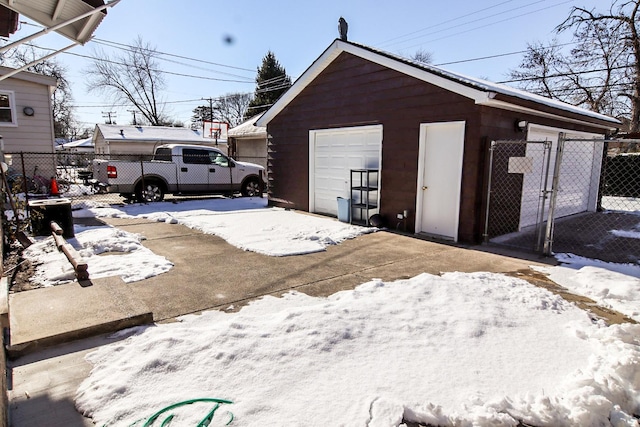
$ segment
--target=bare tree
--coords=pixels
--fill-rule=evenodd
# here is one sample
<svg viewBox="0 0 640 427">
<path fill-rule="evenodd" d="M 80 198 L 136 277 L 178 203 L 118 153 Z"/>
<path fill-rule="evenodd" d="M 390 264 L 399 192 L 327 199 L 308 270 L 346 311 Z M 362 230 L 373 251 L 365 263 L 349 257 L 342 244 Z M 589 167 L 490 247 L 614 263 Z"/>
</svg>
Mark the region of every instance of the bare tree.
<svg viewBox="0 0 640 427">
<path fill-rule="evenodd" d="M 27 71 L 56 78 L 56 86 L 52 95 L 52 111 L 54 127 L 54 133 L 56 138 L 73 138 L 79 128 L 74 115 L 73 98 L 70 84 L 66 77 L 67 69 L 54 59 L 49 58 L 28 67 Z M 26 45 L 13 49 L 2 57 L 2 63 L 10 66 L 21 67 L 42 56 L 36 52 L 34 47 Z"/>
<path fill-rule="evenodd" d="M 213 114 L 214 120 L 222 121 L 230 124 L 231 127 L 236 126 L 242 122 L 247 112 L 248 106 L 252 99 L 252 95 L 247 93 L 231 93 L 215 100 L 213 107 Z"/>
<path fill-rule="evenodd" d="M 429 64 L 433 62 L 433 53 L 422 49 L 416 51 L 411 57 L 412 60 L 426 64 Z"/>
<path fill-rule="evenodd" d="M 529 45 L 519 69 L 510 71 L 511 82 L 516 82 L 526 90 L 612 116 L 630 123 L 629 130 L 640 131 L 640 48 L 636 23 L 638 18 L 637 11 L 640 0 L 619 2 L 614 1 L 609 14 L 599 14 L 582 8 L 574 7 L 569 17 L 556 28 L 558 32 L 573 29 L 574 48 L 563 50 L 555 39 L 547 45 L 538 43 Z"/>
<path fill-rule="evenodd" d="M 617 0 L 612 2 L 609 12 L 604 14 L 578 7 L 574 7 L 570 15 L 563 23 L 558 26 L 558 32 L 571 28 L 582 30 L 593 28 L 607 27 L 619 37 L 617 41 L 620 46 L 624 46 L 626 55 L 625 74 L 631 90 L 620 91 L 620 96 L 626 97 L 631 104 L 630 131 L 635 132 L 640 131 L 640 21 L 639 9 L 640 5 L 640 0 Z"/>
<path fill-rule="evenodd" d="M 87 70 L 88 80 L 87 87 L 90 92 L 99 92 L 109 96 L 115 102 L 123 102 L 130 105 L 141 113 L 145 120 L 153 126 L 166 125 L 170 122 L 164 112 L 163 105 L 160 101 L 159 96 L 165 85 L 162 72 L 159 68 L 156 59 L 157 54 L 155 49 L 138 37 L 131 48 L 122 55 L 112 57 L 104 53 L 97 54 L 92 67 Z"/>
</svg>

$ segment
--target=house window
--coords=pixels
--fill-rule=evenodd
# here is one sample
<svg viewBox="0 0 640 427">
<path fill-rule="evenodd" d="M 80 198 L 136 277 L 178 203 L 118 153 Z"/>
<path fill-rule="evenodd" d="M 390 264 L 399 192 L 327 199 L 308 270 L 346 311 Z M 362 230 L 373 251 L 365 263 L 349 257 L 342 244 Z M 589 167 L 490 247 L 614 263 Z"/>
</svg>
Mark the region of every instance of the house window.
<svg viewBox="0 0 640 427">
<path fill-rule="evenodd" d="M 15 126 L 16 124 L 15 104 L 14 95 L 13 91 L 0 91 L 0 126 Z"/>
</svg>

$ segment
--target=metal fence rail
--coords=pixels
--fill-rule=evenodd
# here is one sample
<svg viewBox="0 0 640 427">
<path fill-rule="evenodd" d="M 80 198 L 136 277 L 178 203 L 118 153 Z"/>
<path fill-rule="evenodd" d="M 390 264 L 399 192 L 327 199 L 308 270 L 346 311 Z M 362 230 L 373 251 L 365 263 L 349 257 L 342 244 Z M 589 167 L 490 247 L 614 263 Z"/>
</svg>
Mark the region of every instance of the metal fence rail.
<svg viewBox="0 0 640 427">
<path fill-rule="evenodd" d="M 26 200 L 47 197 L 52 193 L 52 178 L 56 179 L 58 195 L 70 199 L 73 206 L 88 201 L 109 204 L 117 204 L 129 202 L 135 199 L 137 191 L 131 191 L 127 193 L 107 192 L 104 184 L 99 180 L 94 169 L 96 161 L 126 161 L 118 165 L 118 172 L 123 175 L 136 175 L 142 171 L 144 176 L 153 174 L 149 161 L 153 160 L 153 155 L 128 154 L 122 155 L 66 152 L 54 153 L 34 153 L 21 152 L 17 153 L 5 153 L 5 161 L 9 167 L 7 174 L 10 192 L 23 195 Z M 219 168 L 217 176 L 223 174 L 231 176 L 231 168 L 224 166 L 224 158 L 219 165 L 208 164 L 211 159 L 185 156 L 183 160 L 192 164 L 194 168 L 189 168 L 189 173 L 197 174 L 197 166 L 205 166 L 200 176 L 193 176 L 194 181 L 207 183 L 211 178 L 204 172 L 210 172 L 209 166 Z M 212 190 L 219 182 L 210 182 L 208 190 L 185 189 L 184 194 L 175 195 L 163 193 L 163 197 L 170 199 L 185 197 L 192 197 L 199 192 L 210 195 L 218 193 L 229 194 L 233 192 Z M 143 179 L 140 186 L 146 189 L 148 183 Z M 170 159 L 155 158 L 156 161 L 170 161 Z"/>
<path fill-rule="evenodd" d="M 625 140 L 570 139 L 561 134 L 558 140 L 549 142 L 521 141 L 496 141 L 491 144 L 488 207 L 486 213 L 485 242 L 511 246 L 548 255 L 566 253 L 613 262 L 640 262 L 640 141 Z"/>
</svg>

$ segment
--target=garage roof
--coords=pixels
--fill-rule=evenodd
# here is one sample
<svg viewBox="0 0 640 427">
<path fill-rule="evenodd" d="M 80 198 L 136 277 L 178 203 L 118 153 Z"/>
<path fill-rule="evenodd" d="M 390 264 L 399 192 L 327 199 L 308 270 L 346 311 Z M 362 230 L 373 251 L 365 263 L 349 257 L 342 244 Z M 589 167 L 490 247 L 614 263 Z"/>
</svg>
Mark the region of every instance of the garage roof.
<svg viewBox="0 0 640 427">
<path fill-rule="evenodd" d="M 97 124 L 94 134 L 94 140 L 100 132 L 107 141 L 137 141 L 166 142 L 166 143 L 179 141 L 183 142 L 204 143 L 209 143 L 213 140 L 204 137 L 200 130 L 193 130 L 188 128 L 172 127 L 150 126 L 117 125 L 109 124 Z"/>
<path fill-rule="evenodd" d="M 597 122 L 602 127 L 614 129 L 622 123 L 614 118 L 565 103 L 504 85 L 466 76 L 405 58 L 359 44 L 336 39 L 308 69 L 299 77 L 289 89 L 257 122 L 257 126 L 265 126 L 277 115 L 309 84 L 341 54 L 345 52 L 359 57 L 443 88 L 474 100 L 476 104 L 546 116 L 567 119 L 559 114 L 545 113 L 513 101 L 520 100 L 524 104 L 533 103 L 582 116 L 586 122 Z"/>
<path fill-rule="evenodd" d="M 228 130 L 228 137 L 241 138 L 263 138 L 267 136 L 267 132 L 265 126 L 256 126 L 256 121 L 264 114 L 262 113 L 254 116 L 244 122 L 233 128 Z"/>
</svg>

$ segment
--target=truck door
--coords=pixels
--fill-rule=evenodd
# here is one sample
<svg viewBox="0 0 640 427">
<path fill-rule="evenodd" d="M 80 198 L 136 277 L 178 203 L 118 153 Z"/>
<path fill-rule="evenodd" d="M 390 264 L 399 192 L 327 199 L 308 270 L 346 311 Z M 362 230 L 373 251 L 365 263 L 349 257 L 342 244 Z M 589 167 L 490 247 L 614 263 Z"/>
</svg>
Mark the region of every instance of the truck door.
<svg viewBox="0 0 640 427">
<path fill-rule="evenodd" d="M 216 151 L 211 151 L 209 152 L 212 164 L 213 172 L 210 172 L 209 177 L 209 185 L 212 192 L 224 192 L 232 190 L 232 185 L 230 161 L 228 157 L 221 153 Z"/>
<path fill-rule="evenodd" d="M 178 171 L 178 182 L 180 192 L 187 193 L 206 192 L 210 191 L 209 180 L 210 169 L 213 168 L 209 154 L 209 150 L 189 148 L 182 149 L 182 161 Z"/>
</svg>

